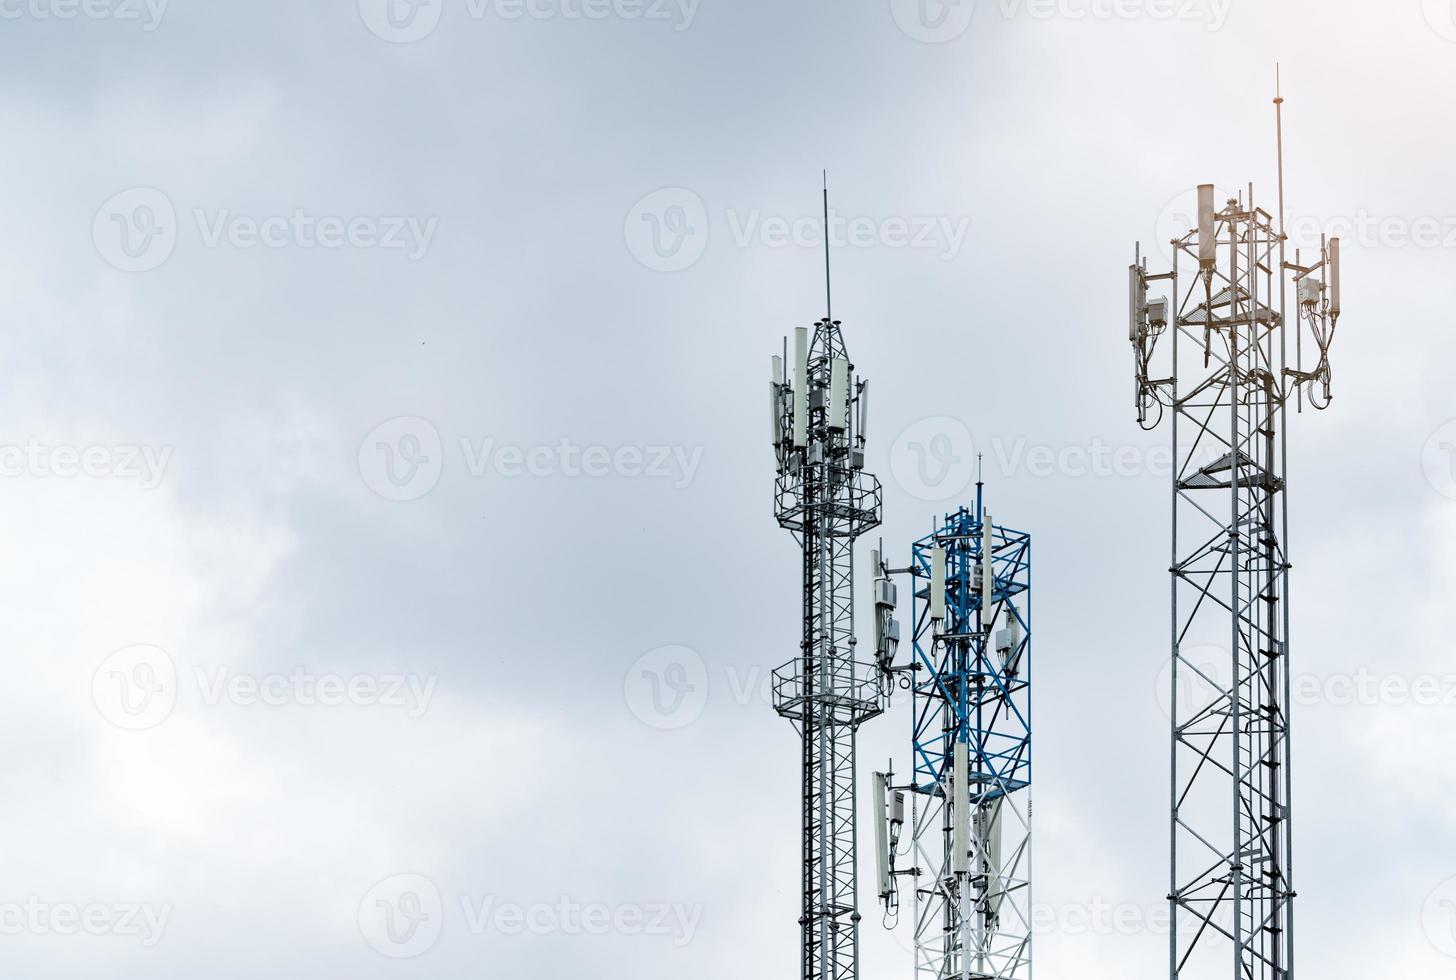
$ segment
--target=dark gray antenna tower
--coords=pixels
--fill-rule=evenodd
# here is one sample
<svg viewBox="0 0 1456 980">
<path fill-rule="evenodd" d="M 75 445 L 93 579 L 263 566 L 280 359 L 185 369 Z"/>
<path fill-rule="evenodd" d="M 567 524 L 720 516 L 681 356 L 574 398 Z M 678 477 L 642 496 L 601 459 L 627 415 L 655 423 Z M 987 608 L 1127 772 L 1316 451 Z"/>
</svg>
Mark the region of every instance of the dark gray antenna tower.
<svg viewBox="0 0 1456 980">
<path fill-rule="evenodd" d="M 771 389 L 772 441 L 776 468 L 775 517 L 800 546 L 802 627 L 798 655 L 772 674 L 773 706 L 799 731 L 802 762 L 801 980 L 857 980 L 859 943 L 856 811 L 856 735 L 859 725 L 883 712 L 888 694 L 883 672 L 876 663 L 856 661 L 853 616 L 856 538 L 881 522 L 882 496 L 880 482 L 863 470 L 869 382 L 856 377 L 829 302 L 827 176 L 825 181 L 826 317 L 811 327 L 795 328 L 792 368 L 779 355 L 773 358 Z"/>
</svg>

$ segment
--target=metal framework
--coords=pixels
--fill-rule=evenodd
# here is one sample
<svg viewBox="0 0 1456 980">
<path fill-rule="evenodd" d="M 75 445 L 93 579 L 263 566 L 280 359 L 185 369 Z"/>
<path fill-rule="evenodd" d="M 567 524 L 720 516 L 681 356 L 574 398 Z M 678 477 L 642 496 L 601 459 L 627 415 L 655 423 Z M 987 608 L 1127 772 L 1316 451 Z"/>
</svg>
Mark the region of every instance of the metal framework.
<svg viewBox="0 0 1456 980">
<path fill-rule="evenodd" d="M 1291 399 L 1323 408 L 1330 402 L 1329 348 L 1339 314 L 1339 241 L 1323 241 L 1313 264 L 1286 261 L 1281 166 L 1279 220 L 1255 203 L 1252 187 L 1216 206 L 1212 185 L 1199 187 L 1198 227 L 1173 240 L 1173 269 L 1152 275 L 1140 255 L 1130 270 L 1130 337 L 1134 350 L 1137 420 L 1147 430 L 1169 417 L 1175 463 L 1172 483 L 1171 650 L 1170 978 L 1189 980 L 1233 976 L 1234 980 L 1290 980 L 1294 974 L 1293 872 L 1289 703 L 1290 695 L 1285 421 Z M 1294 323 L 1287 322 L 1286 285 L 1295 291 Z M 1306 350 L 1317 358 L 1309 371 L 1299 361 Z M 1194 651 L 1221 650 L 1213 664 Z"/>
<path fill-rule="evenodd" d="M 792 532 L 802 551 L 802 633 L 799 656 L 773 673 L 774 709 L 793 722 L 802 739 L 802 854 L 801 977 L 805 980 L 855 980 L 858 973 L 859 921 L 856 866 L 856 732 L 860 725 L 884 711 L 888 689 L 877 665 L 856 662 L 853 616 L 855 538 L 881 523 L 882 499 L 880 483 L 863 469 L 867 382 L 854 380 L 838 321 L 825 318 L 809 330 L 797 329 L 792 380 L 783 359 L 775 357 L 771 391 L 773 441 L 778 472 L 774 507 L 779 524 Z"/>
<path fill-rule="evenodd" d="M 1031 846 L 1031 536 L 993 523 L 984 509 L 983 486 L 978 483 L 975 510 L 963 508 L 947 516 L 941 528 L 913 544 L 910 572 L 914 583 L 912 701 L 914 762 L 910 785 L 913 815 L 915 970 L 916 980 L 1029 979 L 1032 965 Z"/>
</svg>

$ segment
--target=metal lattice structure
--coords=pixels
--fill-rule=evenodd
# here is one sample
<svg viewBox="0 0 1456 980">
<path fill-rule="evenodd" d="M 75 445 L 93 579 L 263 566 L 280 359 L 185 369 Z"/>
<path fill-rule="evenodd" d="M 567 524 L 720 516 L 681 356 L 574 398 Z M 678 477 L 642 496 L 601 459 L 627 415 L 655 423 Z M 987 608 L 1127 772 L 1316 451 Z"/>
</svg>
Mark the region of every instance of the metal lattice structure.
<svg viewBox="0 0 1456 980">
<path fill-rule="evenodd" d="M 1031 569 L 1031 535 L 993 524 L 983 507 L 983 489 L 978 483 L 976 507 L 949 514 L 941 528 L 913 544 L 910 572 L 914 578 L 913 684 L 913 773 L 909 787 L 913 802 L 915 974 L 916 980 L 1025 979 L 1031 976 Z"/>
<path fill-rule="evenodd" d="M 1290 697 L 1285 415 L 1292 400 L 1323 409 L 1330 400 L 1329 349 L 1340 311 L 1338 238 L 1322 242 L 1312 264 L 1286 260 L 1281 168 L 1280 219 L 1256 205 L 1252 187 L 1217 206 L 1212 185 L 1199 187 L 1198 226 L 1173 241 L 1173 268 L 1154 275 L 1140 256 L 1130 270 L 1130 337 L 1134 349 L 1137 420 L 1149 430 L 1168 417 L 1174 454 L 1171 589 L 1171 771 L 1170 976 L 1174 980 L 1291 980 L 1294 969 L 1293 873 L 1289 702 Z M 1306 350 L 1317 358 L 1309 371 L 1299 361 Z M 1293 323 L 1288 318 L 1286 289 L 1293 289 Z M 1220 650 L 1211 662 L 1193 651 Z"/>
<path fill-rule="evenodd" d="M 796 329 L 792 379 L 783 360 L 775 356 L 770 399 L 777 475 L 774 511 L 780 525 L 791 531 L 802 550 L 802 634 L 799 655 L 772 675 L 775 710 L 793 722 L 802 739 L 802 848 L 801 977 L 805 980 L 855 980 L 858 974 L 859 921 L 856 863 L 856 732 L 860 725 L 884 711 L 888 689 L 877 665 L 856 662 L 853 615 L 855 539 L 881 521 L 882 499 L 880 483 L 863 470 L 868 383 L 854 378 L 838 322 L 826 318 L 813 327 Z"/>
</svg>

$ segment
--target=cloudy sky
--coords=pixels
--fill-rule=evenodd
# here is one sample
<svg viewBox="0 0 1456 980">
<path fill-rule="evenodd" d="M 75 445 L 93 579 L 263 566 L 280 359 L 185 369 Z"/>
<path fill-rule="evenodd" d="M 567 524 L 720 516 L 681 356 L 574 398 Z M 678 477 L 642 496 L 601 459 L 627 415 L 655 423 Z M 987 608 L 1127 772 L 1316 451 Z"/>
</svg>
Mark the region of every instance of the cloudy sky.
<svg viewBox="0 0 1456 980">
<path fill-rule="evenodd" d="M 628 978 L 790 976 L 797 967 L 797 746 L 764 697 L 765 677 L 796 650 L 798 588 L 795 546 L 773 521 L 763 382 L 783 334 L 822 315 L 820 169 L 830 171 L 835 302 L 856 366 L 875 386 L 869 464 L 886 485 L 885 547 L 893 559 L 968 492 L 979 451 L 997 518 L 1034 532 L 1037 648 L 1036 898 L 1053 923 L 1035 939 L 1042 977 L 1156 977 L 1165 967 L 1166 718 L 1156 691 L 1166 654 L 1166 438 L 1133 423 L 1124 273 L 1135 241 L 1166 241 L 1198 182 L 1273 191 L 1273 65 L 1283 63 L 1289 207 L 1296 236 L 1344 235 L 1345 292 L 1331 409 L 1292 420 L 1293 653 L 1307 693 L 1296 707 L 1300 963 L 1319 977 L 1445 975 L 1456 957 L 1456 672 L 1449 666 L 1456 568 L 1455 209 L 1448 96 L 1456 84 L 1456 17 L 1446 0 L 959 0 L 773 3 L 756 0 L 337 0 L 310 4 L 137 0 L 0 0 L 1 194 L 0 513 L 7 683 L 0 685 L 0 973 L 30 977 Z M 865 976 L 909 976 L 908 937 L 884 931 L 865 901 Z M 863 769 L 909 756 L 904 705 L 863 732 Z"/>
</svg>

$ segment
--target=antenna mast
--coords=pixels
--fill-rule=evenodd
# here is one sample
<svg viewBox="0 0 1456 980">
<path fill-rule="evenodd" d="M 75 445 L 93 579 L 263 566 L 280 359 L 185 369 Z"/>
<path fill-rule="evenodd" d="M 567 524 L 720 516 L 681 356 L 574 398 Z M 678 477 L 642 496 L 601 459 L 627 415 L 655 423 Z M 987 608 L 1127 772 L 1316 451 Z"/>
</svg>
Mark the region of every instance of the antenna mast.
<svg viewBox="0 0 1456 980">
<path fill-rule="evenodd" d="M 824 191 L 825 227 L 826 317 L 812 327 L 796 327 L 792 375 L 774 358 L 771 387 L 772 436 L 776 468 L 775 515 L 779 525 L 792 533 L 800 548 L 802 628 L 798 655 L 773 673 L 772 690 L 776 713 L 792 722 L 799 734 L 802 765 L 801 830 L 801 980 L 857 980 L 859 943 L 856 808 L 856 734 L 859 726 L 883 712 L 889 695 L 884 675 L 877 663 L 857 661 L 854 625 L 855 539 L 881 523 L 882 491 L 877 478 L 863 471 L 869 383 L 854 376 L 838 323 L 830 319 L 826 174 Z"/>
<path fill-rule="evenodd" d="M 1285 260 L 1281 94 L 1276 94 L 1280 211 L 1278 219 L 1256 205 L 1253 193 L 1216 205 L 1213 185 L 1200 185 L 1197 226 L 1173 241 L 1173 268 L 1153 275 L 1140 257 L 1130 268 L 1130 338 L 1135 354 L 1135 394 L 1139 423 L 1150 429 L 1170 415 L 1174 456 L 1170 654 L 1171 767 L 1170 977 L 1175 980 L 1232 975 L 1233 980 L 1292 980 L 1294 945 L 1290 720 L 1289 593 L 1286 408 L 1296 394 L 1322 409 L 1331 399 L 1328 351 L 1340 312 L 1339 239 L 1321 241 L 1317 263 L 1307 266 Z M 1312 369 L 1285 361 L 1289 330 L 1312 335 L 1320 359 Z M 1292 324 L 1285 314 L 1288 287 L 1297 294 Z"/>
<path fill-rule="evenodd" d="M 829 215 L 827 189 L 827 169 L 822 171 L 824 247 L 825 257 L 826 316 L 826 320 L 832 322 L 832 304 L 830 266 L 830 244 Z"/>
</svg>

